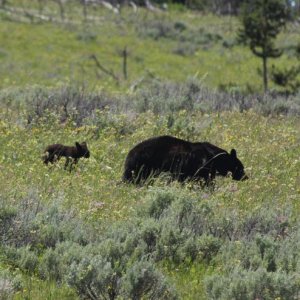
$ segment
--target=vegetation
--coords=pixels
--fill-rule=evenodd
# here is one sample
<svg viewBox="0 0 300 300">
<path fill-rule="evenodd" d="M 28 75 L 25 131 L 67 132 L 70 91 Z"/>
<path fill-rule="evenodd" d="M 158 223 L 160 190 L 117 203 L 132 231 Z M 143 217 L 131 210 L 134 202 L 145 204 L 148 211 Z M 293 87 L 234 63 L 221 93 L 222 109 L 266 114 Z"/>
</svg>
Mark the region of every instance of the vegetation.
<svg viewBox="0 0 300 300">
<path fill-rule="evenodd" d="M 289 93 L 294 93 L 294 95 L 298 91 L 300 86 L 300 82 L 298 76 L 300 72 L 300 65 L 299 63 L 295 65 L 294 66 L 282 69 L 277 68 L 273 66 L 271 73 L 272 79 L 276 84 L 285 88 L 288 94 Z M 300 44 L 299 44 L 296 49 L 298 60 L 300 59 Z"/>
<path fill-rule="evenodd" d="M 153 78 L 160 80 L 166 78 L 175 82 L 184 82 L 189 77 L 199 78 L 205 86 L 243 93 L 260 92 L 262 83 L 257 73 L 261 61 L 245 47 L 237 44 L 238 20 L 232 17 L 219 18 L 212 15 L 200 15 L 189 11 L 183 12 L 176 10 L 152 12 L 140 10 L 136 13 L 130 8 L 123 7 L 119 14 L 115 14 L 98 5 L 95 9 L 88 8 L 89 22 L 84 22 L 81 9 L 66 1 L 65 18 L 63 22 L 54 18 L 59 16 L 58 6 L 51 0 L 42 12 L 50 21 L 38 18 L 40 14 L 35 1 L 26 1 L 26 6 L 19 6 L 21 2 L 10 2 L 6 9 L 1 10 L 0 44 L 1 80 L 0 85 L 1 89 L 13 86 L 26 87 L 35 85 L 46 86 L 84 85 L 88 89 L 109 90 L 113 92 L 120 91 L 133 91 L 137 88 L 145 85 Z M 298 42 L 299 26 L 289 25 L 284 33 L 278 36 L 278 46 L 286 50 L 280 59 L 276 59 L 276 66 L 280 69 L 291 67 L 297 62 L 296 49 Z M 125 47 L 127 51 L 127 67 L 125 80 L 123 64 Z M 269 88 L 273 90 L 275 86 L 271 83 Z M 94 57 L 106 71 L 97 64 Z M 269 63 L 273 64 L 274 60 L 269 58 Z M 30 18 L 31 14 L 37 17 Z"/>
<path fill-rule="evenodd" d="M 243 27 L 240 32 L 240 40 L 248 44 L 253 54 L 261 58 L 263 63 L 263 76 L 264 90 L 267 91 L 268 87 L 268 75 L 267 62 L 268 58 L 279 58 L 283 52 L 274 46 L 274 41 L 277 36 L 285 25 L 287 20 L 287 10 L 285 5 L 285 1 L 277 0 L 257 0 L 246 2 L 243 9 L 242 18 Z"/>
<path fill-rule="evenodd" d="M 300 102 L 296 90 L 288 95 L 272 90 L 262 95 L 254 93 L 260 90 L 260 81 L 254 69 L 260 63 L 246 48 L 236 43 L 237 19 L 208 15 L 204 16 L 179 8 L 156 12 L 138 9 L 138 13 L 122 7 L 119 15 L 88 6 L 86 15 L 79 4 L 66 2 L 63 15 L 57 1 L 31 1 L 19 11 L 21 1 L 7 0 L 1 11 L 0 42 L 1 77 L 0 104 L 0 299 L 263 299 L 298 299 L 300 294 L 299 223 L 299 179 L 300 153 L 299 126 Z M 169 182 L 167 172 L 143 187 L 121 182 L 125 156 L 135 144 L 149 137 L 168 134 L 192 141 L 208 141 L 230 151 L 234 146 L 250 180 L 236 183 L 229 178 L 217 178 L 213 187 L 201 187 L 196 183 Z M 54 142 L 72 146 L 76 142 L 87 141 L 90 158 L 79 160 L 70 172 L 64 169 L 64 159 L 47 166 L 42 161 L 44 148 Z M 292 65 L 297 59 L 297 45 L 295 41 L 299 28 L 287 26 L 277 39 L 286 52 L 275 63 Z M 41 16 L 53 17 L 42 21 Z"/>
<path fill-rule="evenodd" d="M 11 283 L 18 279 L 17 295 L 36 295 L 40 280 L 62 285 L 64 289 L 56 292 L 58 298 L 66 297 L 75 290 L 77 295 L 91 299 L 109 297 L 136 297 L 156 294 L 155 298 L 174 298 L 195 299 L 200 293 L 205 299 L 222 297 L 230 300 L 237 292 L 241 272 L 246 286 L 257 286 L 252 276 L 258 276 L 259 287 L 246 289 L 238 299 L 251 299 L 254 292 L 258 295 L 267 288 L 275 293 L 269 295 L 289 299 L 299 291 L 298 281 L 291 281 L 286 278 L 297 278 L 297 245 L 290 247 L 291 254 L 285 258 L 287 244 L 297 243 L 299 152 L 298 130 L 299 122 L 292 116 L 278 116 L 278 110 L 269 110 L 274 115 L 263 115 L 257 104 L 248 112 L 227 112 L 228 106 L 220 107 L 219 113 L 182 110 L 179 104 L 184 95 L 177 91 L 178 98 L 173 107 L 161 105 L 163 89 L 151 98 L 156 105 L 155 110 L 138 113 L 133 108 L 124 113 L 116 112 L 126 106 L 125 100 L 132 104 L 132 99 L 118 99 L 123 105 L 112 109 L 81 110 L 85 115 L 70 106 L 70 110 L 76 113 L 66 121 L 57 97 L 58 103 L 38 116 L 32 114 L 30 102 L 10 102 L 1 112 L 1 215 L 1 227 L 2 260 L 5 266 L 15 270 Z M 226 149 L 236 148 L 250 178 L 247 182 L 234 182 L 229 178 L 218 178 L 213 190 L 203 189 L 193 184 L 168 183 L 167 174 L 158 179 L 152 186 L 137 187 L 120 182 L 126 154 L 133 145 L 148 137 L 161 134 L 170 134 L 191 140 L 208 140 Z M 44 146 L 54 141 L 69 144 L 74 140 L 87 140 L 91 154 L 90 159 L 80 160 L 72 173 L 64 171 L 64 160 L 50 167 L 44 165 L 41 157 Z M 231 290 L 224 289 L 227 278 L 233 278 Z M 262 282 L 259 276 L 270 277 L 270 281 Z M 170 89 L 168 101 L 175 101 Z M 79 92 L 72 91 L 75 103 Z M 92 96 L 86 95 L 87 108 Z M 180 284 L 186 280 L 192 282 L 186 286 Z M 265 256 L 261 251 L 273 251 Z M 33 279 L 29 286 L 27 282 L 28 277 Z M 181 92 L 188 90 L 186 86 L 181 88 Z M 213 278 L 223 275 L 219 281 Z M 28 124 L 28 113 L 32 116 Z M 283 263 L 289 269 L 282 269 Z M 149 88 L 148 94 L 155 89 Z"/>
</svg>

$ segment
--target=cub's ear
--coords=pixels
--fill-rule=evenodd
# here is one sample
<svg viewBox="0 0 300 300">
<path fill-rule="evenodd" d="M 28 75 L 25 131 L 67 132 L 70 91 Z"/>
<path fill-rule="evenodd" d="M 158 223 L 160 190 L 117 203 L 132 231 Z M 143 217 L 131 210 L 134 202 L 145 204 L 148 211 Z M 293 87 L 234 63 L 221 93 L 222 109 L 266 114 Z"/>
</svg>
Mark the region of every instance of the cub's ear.
<svg viewBox="0 0 300 300">
<path fill-rule="evenodd" d="M 232 149 L 230 153 L 231 157 L 236 158 L 237 156 L 236 150 L 234 149 Z"/>
<path fill-rule="evenodd" d="M 75 142 L 75 144 L 76 148 L 80 149 L 81 147 L 81 145 L 77 142 Z"/>
</svg>

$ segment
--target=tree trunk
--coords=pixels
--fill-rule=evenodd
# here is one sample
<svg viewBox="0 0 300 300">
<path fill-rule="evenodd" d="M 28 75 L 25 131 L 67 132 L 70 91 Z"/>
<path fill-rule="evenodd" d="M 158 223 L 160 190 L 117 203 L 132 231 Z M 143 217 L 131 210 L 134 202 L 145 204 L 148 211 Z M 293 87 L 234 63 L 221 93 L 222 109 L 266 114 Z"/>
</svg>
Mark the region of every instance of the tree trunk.
<svg viewBox="0 0 300 300">
<path fill-rule="evenodd" d="M 57 3 L 58 5 L 60 10 L 61 20 L 64 21 L 65 17 L 64 5 L 62 1 L 63 0 L 58 0 Z"/>
<path fill-rule="evenodd" d="M 263 59 L 263 76 L 264 92 L 266 93 L 268 89 L 268 76 L 267 71 L 268 73 L 267 68 L 267 57 L 265 54 L 262 59 Z"/>
<path fill-rule="evenodd" d="M 42 0 L 38 0 L 39 8 L 39 14 L 41 15 L 43 13 L 44 5 L 44 1 Z"/>
<path fill-rule="evenodd" d="M 128 77 L 127 72 L 127 57 L 128 55 L 127 48 L 126 46 L 122 52 L 123 58 L 123 76 L 126 81 Z"/>
<path fill-rule="evenodd" d="M 86 0 L 84 0 L 82 1 L 83 9 L 84 22 L 87 22 L 87 5 Z"/>
</svg>

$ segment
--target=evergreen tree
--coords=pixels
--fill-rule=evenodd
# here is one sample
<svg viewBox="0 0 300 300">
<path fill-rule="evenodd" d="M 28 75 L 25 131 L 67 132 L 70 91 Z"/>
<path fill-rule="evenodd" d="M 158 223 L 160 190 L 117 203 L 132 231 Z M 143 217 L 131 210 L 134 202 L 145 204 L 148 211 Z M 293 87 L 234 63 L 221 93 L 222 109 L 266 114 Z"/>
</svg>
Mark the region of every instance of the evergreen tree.
<svg viewBox="0 0 300 300">
<path fill-rule="evenodd" d="M 267 62 L 268 58 L 277 58 L 281 56 L 282 52 L 280 49 L 276 48 L 274 43 L 277 36 L 286 24 L 288 16 L 287 7 L 284 0 L 249 0 L 244 3 L 241 14 L 241 21 L 243 26 L 239 31 L 239 36 L 240 40 L 249 46 L 253 54 L 261 58 L 263 65 L 263 79 L 264 91 L 267 91 L 268 87 L 268 75 Z"/>
<path fill-rule="evenodd" d="M 298 63 L 299 64 L 295 64 L 291 67 L 286 68 L 282 69 L 277 68 L 274 66 L 272 66 L 271 74 L 271 78 L 272 80 L 275 84 L 280 86 L 286 94 L 293 94 L 297 93 L 300 87 L 300 64 Z M 296 50 L 295 56 L 299 61 L 300 63 L 300 41 L 295 50 Z"/>
</svg>

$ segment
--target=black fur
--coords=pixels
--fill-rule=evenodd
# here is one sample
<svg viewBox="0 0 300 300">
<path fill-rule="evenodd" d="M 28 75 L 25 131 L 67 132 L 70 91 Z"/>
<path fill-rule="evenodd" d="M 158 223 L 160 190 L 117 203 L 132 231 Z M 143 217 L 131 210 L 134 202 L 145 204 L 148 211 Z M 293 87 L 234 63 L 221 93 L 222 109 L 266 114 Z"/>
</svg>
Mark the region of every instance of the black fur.
<svg viewBox="0 0 300 300">
<path fill-rule="evenodd" d="M 170 136 L 159 136 L 144 141 L 138 144 L 129 151 L 125 163 L 125 168 L 123 176 L 123 181 L 138 183 L 145 180 L 151 176 L 156 176 L 163 172 L 169 172 L 172 176 L 172 178 L 180 181 L 184 181 L 188 179 L 197 180 L 204 179 L 207 185 L 217 175 L 225 176 L 231 171 L 233 180 L 240 180 L 247 179 L 244 170 L 244 166 L 237 157 L 235 148 L 230 153 L 207 142 L 201 142 L 193 143 Z"/>
<path fill-rule="evenodd" d="M 45 155 L 43 158 L 44 164 L 53 163 L 58 160 L 62 157 L 66 157 L 65 168 L 66 169 L 71 159 L 72 159 L 72 164 L 70 165 L 76 164 L 81 157 L 88 158 L 90 157 L 90 153 L 87 147 L 86 141 L 80 144 L 76 141 L 75 146 L 67 146 L 60 144 L 53 144 L 48 146 L 45 150 Z"/>
</svg>

